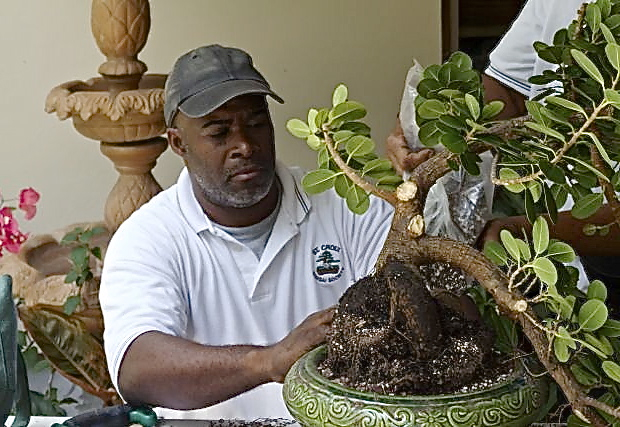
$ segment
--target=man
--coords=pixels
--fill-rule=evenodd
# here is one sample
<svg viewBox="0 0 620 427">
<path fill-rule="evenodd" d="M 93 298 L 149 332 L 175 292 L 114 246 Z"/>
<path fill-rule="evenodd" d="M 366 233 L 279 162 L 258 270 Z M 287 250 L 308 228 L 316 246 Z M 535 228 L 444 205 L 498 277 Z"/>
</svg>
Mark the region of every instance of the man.
<svg viewBox="0 0 620 427">
<path fill-rule="evenodd" d="M 584 0 L 528 0 L 520 13 L 498 45 L 490 55 L 490 63 L 483 76 L 486 100 L 500 99 L 505 102 L 506 107 L 499 118 L 508 118 L 526 115 L 525 100 L 537 95 L 542 88 L 528 82 L 529 78 L 555 66 L 539 58 L 532 44 L 539 40 L 551 44 L 556 30 L 569 25 L 576 15 Z M 584 222 L 577 220 L 567 211 L 560 214 L 559 222 L 552 229 L 553 236 L 570 244 L 582 255 L 620 255 L 620 229 L 616 226 L 612 227 L 608 236 L 598 235 L 584 238 L 582 230 L 584 223 L 607 224 L 614 220 L 608 205 L 593 216 Z M 404 138 L 398 124 L 397 128 L 387 140 L 388 155 L 397 169 L 401 171 L 410 169 L 409 162 L 428 155 L 428 151 L 412 152 Z M 496 218 L 488 223 L 481 240 L 497 239 L 501 228 L 509 228 L 516 231 L 530 227 L 524 217 Z M 588 268 L 590 279 L 601 278 L 607 283 L 620 287 L 617 273 L 607 271 L 607 275 L 600 275 Z M 588 266 L 596 262 L 597 268 L 608 264 L 617 265 L 604 258 L 590 258 L 585 261 Z M 620 307 L 620 298 L 616 304 Z"/>
<path fill-rule="evenodd" d="M 391 207 L 379 199 L 372 199 L 369 215 L 357 216 L 349 211 L 344 201 L 331 192 L 310 196 L 300 190 L 301 171 L 287 168 L 275 160 L 274 132 L 266 97 L 283 102 L 253 65 L 250 55 L 238 49 L 212 45 L 192 50 L 178 59 L 166 82 L 164 110 L 170 147 L 186 164 L 176 184 L 154 197 L 121 225 L 108 247 L 103 270 L 100 297 L 105 323 L 104 342 L 112 379 L 125 401 L 185 410 L 211 406 L 197 415 L 204 418 L 233 418 L 244 419 L 289 417 L 281 397 L 281 383 L 290 366 L 304 353 L 323 342 L 332 319 L 332 308 L 347 287 L 370 272 L 386 237 L 392 213 Z M 333 268 L 324 274 L 316 269 L 318 257 L 328 252 Z"/>
</svg>

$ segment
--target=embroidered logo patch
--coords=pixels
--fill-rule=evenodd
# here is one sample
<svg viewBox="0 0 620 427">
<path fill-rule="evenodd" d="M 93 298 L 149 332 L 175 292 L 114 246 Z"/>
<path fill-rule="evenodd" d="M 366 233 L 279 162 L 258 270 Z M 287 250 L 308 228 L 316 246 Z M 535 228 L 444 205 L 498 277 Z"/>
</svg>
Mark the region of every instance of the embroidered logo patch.
<svg viewBox="0 0 620 427">
<path fill-rule="evenodd" d="M 341 249 L 339 246 L 331 244 L 325 244 L 313 248 L 312 252 L 315 261 L 315 265 L 313 275 L 316 280 L 322 283 L 330 283 L 336 281 L 342 276 L 343 268 L 341 265 Z"/>
</svg>

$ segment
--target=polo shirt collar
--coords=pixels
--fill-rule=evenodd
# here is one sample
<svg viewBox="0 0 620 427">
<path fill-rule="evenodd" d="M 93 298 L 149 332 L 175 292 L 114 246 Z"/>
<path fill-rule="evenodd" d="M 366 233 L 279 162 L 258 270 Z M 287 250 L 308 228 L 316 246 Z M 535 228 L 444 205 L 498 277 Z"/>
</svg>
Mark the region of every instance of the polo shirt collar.
<svg viewBox="0 0 620 427">
<path fill-rule="evenodd" d="M 310 200 L 288 168 L 281 161 L 276 161 L 276 173 L 281 182 L 283 191 L 280 211 L 278 217 L 286 213 L 292 222 L 300 224 L 309 212 L 311 205 Z M 177 183 L 177 198 L 181 212 L 190 226 L 197 234 L 205 230 L 214 233 L 215 227 L 213 223 L 203 211 L 193 192 L 191 181 L 186 167 L 184 167 L 179 176 Z"/>
</svg>

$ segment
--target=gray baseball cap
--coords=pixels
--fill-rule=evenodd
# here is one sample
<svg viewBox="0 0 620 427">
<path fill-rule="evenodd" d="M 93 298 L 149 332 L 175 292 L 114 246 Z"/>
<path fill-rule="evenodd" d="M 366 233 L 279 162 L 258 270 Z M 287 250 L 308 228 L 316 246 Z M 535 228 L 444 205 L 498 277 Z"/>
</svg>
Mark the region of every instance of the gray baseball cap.
<svg viewBox="0 0 620 427">
<path fill-rule="evenodd" d="M 170 127 L 178 110 L 193 118 L 201 117 L 210 113 L 235 97 L 246 94 L 262 94 L 270 96 L 280 103 L 285 101 L 272 91 L 267 81 L 255 68 L 251 57 L 243 50 L 215 45 L 210 45 L 195 49 L 181 56 L 175 63 L 172 70 L 168 76 L 165 86 L 165 96 L 164 113 L 166 125 Z"/>
</svg>

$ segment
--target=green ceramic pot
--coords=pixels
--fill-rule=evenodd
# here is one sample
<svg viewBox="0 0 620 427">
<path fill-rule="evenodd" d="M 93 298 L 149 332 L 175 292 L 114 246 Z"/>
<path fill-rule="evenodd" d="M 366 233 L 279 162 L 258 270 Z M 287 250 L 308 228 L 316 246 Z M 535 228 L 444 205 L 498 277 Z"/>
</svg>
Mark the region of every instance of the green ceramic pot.
<svg viewBox="0 0 620 427">
<path fill-rule="evenodd" d="M 548 380 L 543 377 L 535 378 L 519 375 L 481 391 L 468 393 L 430 396 L 391 396 L 359 391 L 345 387 L 328 380 L 317 372 L 317 366 L 325 358 L 326 348 L 322 346 L 306 354 L 295 363 L 287 375 L 284 383 L 283 394 L 286 405 L 295 419 L 304 427 L 346 427 L 353 426 L 376 427 L 413 426 L 434 427 L 451 426 L 527 426 L 543 417 L 555 401 L 555 387 L 551 388 Z"/>
</svg>

